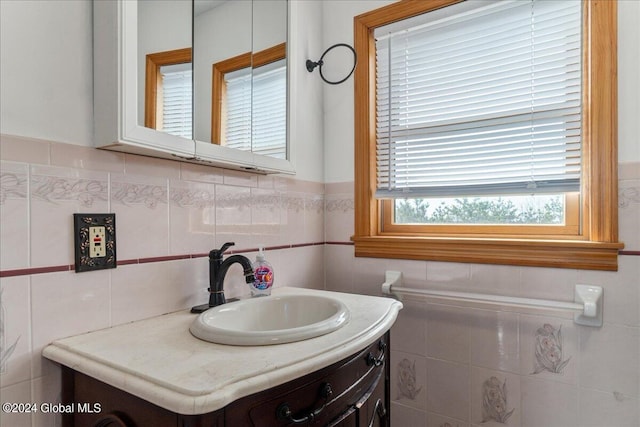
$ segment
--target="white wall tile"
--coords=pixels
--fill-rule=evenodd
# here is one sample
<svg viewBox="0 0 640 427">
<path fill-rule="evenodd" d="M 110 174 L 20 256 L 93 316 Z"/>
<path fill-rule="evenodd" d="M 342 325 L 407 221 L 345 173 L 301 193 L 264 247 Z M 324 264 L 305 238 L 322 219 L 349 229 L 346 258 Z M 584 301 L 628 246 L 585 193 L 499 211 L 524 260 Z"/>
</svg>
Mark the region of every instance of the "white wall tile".
<svg viewBox="0 0 640 427">
<path fill-rule="evenodd" d="M 255 243 L 253 239 L 251 227 L 251 189 L 247 187 L 232 186 L 224 185 L 218 185 L 216 188 L 216 247 L 220 247 L 226 242 L 235 242 L 234 250 L 246 249 L 255 247 Z"/>
<path fill-rule="evenodd" d="M 576 386 L 551 381 L 522 377 L 521 379 L 522 419 L 522 427 L 579 427 L 578 420 L 578 390 Z"/>
<path fill-rule="evenodd" d="M 110 300 L 109 289 L 109 270 L 80 273 L 68 272 L 41 274 L 31 276 L 31 311 L 33 362 L 32 369 L 33 378 L 51 373 L 52 363 L 41 356 L 43 348 L 54 340 L 104 328 L 110 326 L 109 313 Z"/>
<path fill-rule="evenodd" d="M 630 180 L 619 180 L 619 210 L 618 214 L 619 218 L 619 232 L 620 240 L 625 243 L 625 250 L 640 250 L 640 179 L 634 179 Z"/>
<path fill-rule="evenodd" d="M 329 244 L 324 245 L 325 261 L 325 289 L 333 291 L 349 292 L 353 292 L 353 283 L 354 249 L 352 245 L 344 245 Z"/>
<path fill-rule="evenodd" d="M 40 404 L 54 405 L 62 403 L 62 386 L 61 369 L 56 369 L 48 375 L 33 379 L 32 384 L 33 402 Z M 33 425 L 38 426 L 57 427 L 62 425 L 62 414 L 54 411 L 47 412 L 46 407 L 33 414 Z"/>
<path fill-rule="evenodd" d="M 9 402 L 10 403 L 39 403 L 32 400 L 31 389 L 31 381 L 26 381 L 5 387 L 0 388 L 1 403 Z M 10 427 L 32 427 L 32 414 L 30 413 L 10 412 L 0 411 L 0 425 Z M 37 405 L 36 409 L 40 409 Z"/>
<path fill-rule="evenodd" d="M 584 388 L 590 388 L 612 393 L 620 393 L 626 396 L 636 398 L 640 397 L 640 329 L 621 326 L 605 323 L 602 328 L 579 327 L 580 358 L 579 375 L 579 385 Z"/>
<path fill-rule="evenodd" d="M 471 419 L 472 425 L 478 425 L 496 427 L 502 427 L 506 425 L 513 427 L 521 427 L 521 401 L 520 376 L 481 368 L 473 368 L 471 372 Z"/>
<path fill-rule="evenodd" d="M 187 259 L 169 262 L 136 264 L 121 266 L 111 272 L 111 306 L 112 326 L 172 312 L 198 304 L 197 292 L 194 287 L 184 282 L 181 276 L 188 277 L 186 273 L 181 275 L 172 270 L 185 266 L 185 272 L 189 264 Z"/>
<path fill-rule="evenodd" d="M 558 381 L 577 385 L 577 368 L 579 361 L 578 338 L 578 330 L 573 321 L 555 318 L 536 316 L 520 316 L 520 373 L 525 376 L 532 376 L 536 378 Z"/>
<path fill-rule="evenodd" d="M 433 412 L 457 419 L 469 421 L 470 397 L 470 374 L 468 365 L 456 364 L 429 358 L 427 360 L 427 410 Z"/>
<path fill-rule="evenodd" d="M 391 425 L 396 426 L 409 426 L 420 427 L 427 426 L 426 412 L 392 402 L 390 410 Z"/>
<path fill-rule="evenodd" d="M 425 411 L 427 403 L 427 388 L 428 390 L 426 360 L 424 357 L 413 354 L 396 351 L 391 351 L 390 364 L 391 375 L 390 382 L 390 396 L 392 403 Z"/>
<path fill-rule="evenodd" d="M 426 329 L 427 307 L 422 303 L 404 300 L 403 303 L 404 306 L 399 313 L 396 321 L 391 330 L 391 341 L 393 350 L 425 356 L 428 348 L 427 346 Z"/>
<path fill-rule="evenodd" d="M 281 213 L 282 204 L 281 202 L 280 193 L 273 189 L 265 188 L 251 188 L 251 220 L 254 246 L 276 246 L 287 242 L 282 238 Z"/>
<path fill-rule="evenodd" d="M 2 311 L 0 319 L 0 387 L 4 387 L 31 379 L 31 327 L 30 304 L 30 280 L 28 276 L 0 278 L 0 310 Z"/>
<path fill-rule="evenodd" d="M 637 427 L 640 419 L 640 400 L 635 398 L 630 398 L 619 394 L 609 393 L 586 389 L 580 389 L 579 394 L 579 421 L 578 425 L 581 427 L 601 427 L 605 426 L 626 427 Z"/>
<path fill-rule="evenodd" d="M 468 310 L 461 308 L 451 307 L 440 305 L 428 304 L 426 312 L 427 344 L 427 355 L 430 357 L 447 360 L 460 363 L 469 363 L 470 359 L 470 332 Z"/>
<path fill-rule="evenodd" d="M 207 253 L 215 246 L 215 185 L 211 184 L 176 180 L 171 180 L 169 184 L 169 244 L 170 248 L 169 255 L 181 255 L 199 253 Z"/>
<path fill-rule="evenodd" d="M 432 413 L 428 412 L 427 415 L 427 427 L 467 427 L 471 425 L 466 422 L 462 421 Z"/>
<path fill-rule="evenodd" d="M 507 372 L 520 373 L 520 356 L 518 326 L 518 315 L 514 313 L 490 311 L 486 310 L 474 310 L 470 321 L 471 349 L 471 361 L 473 365 Z"/>
<path fill-rule="evenodd" d="M 161 177 L 116 174 L 112 174 L 110 179 L 111 187 L 110 195 L 111 209 L 116 215 L 116 233 L 117 255 L 118 260 L 127 260 L 151 257 L 165 256 L 169 254 L 169 225 L 168 180 Z"/>
<path fill-rule="evenodd" d="M 69 265 L 74 263 L 73 214 L 84 212 L 98 213 L 109 212 L 108 191 L 108 173 L 46 166 L 32 166 L 30 180 L 30 237 L 31 267 Z"/>
</svg>

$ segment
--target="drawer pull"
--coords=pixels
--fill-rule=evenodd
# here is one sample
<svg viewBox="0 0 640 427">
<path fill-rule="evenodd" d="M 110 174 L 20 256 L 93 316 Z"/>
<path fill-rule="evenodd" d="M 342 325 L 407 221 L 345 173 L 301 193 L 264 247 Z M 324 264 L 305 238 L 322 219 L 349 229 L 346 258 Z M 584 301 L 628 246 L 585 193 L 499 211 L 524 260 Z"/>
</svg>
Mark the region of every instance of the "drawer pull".
<svg viewBox="0 0 640 427">
<path fill-rule="evenodd" d="M 376 367 L 380 366 L 384 363 L 387 344 L 381 340 L 378 345 L 380 352 L 377 358 L 370 352 L 367 354 L 366 359 L 367 366 L 376 366 Z"/>
<path fill-rule="evenodd" d="M 373 427 L 375 423 L 376 414 L 380 422 L 380 426 L 382 427 L 386 426 L 386 416 L 387 412 L 381 399 L 378 399 L 376 402 L 375 408 L 373 412 L 372 417 L 367 427 Z"/>
<path fill-rule="evenodd" d="M 324 399 L 322 406 L 312 411 L 307 415 L 301 418 L 295 418 L 290 408 L 288 403 L 281 403 L 276 410 L 277 419 L 291 422 L 295 424 L 299 424 L 311 422 L 318 416 L 320 415 L 327 405 L 333 393 L 330 383 L 324 383 L 320 390 L 320 398 Z"/>
</svg>

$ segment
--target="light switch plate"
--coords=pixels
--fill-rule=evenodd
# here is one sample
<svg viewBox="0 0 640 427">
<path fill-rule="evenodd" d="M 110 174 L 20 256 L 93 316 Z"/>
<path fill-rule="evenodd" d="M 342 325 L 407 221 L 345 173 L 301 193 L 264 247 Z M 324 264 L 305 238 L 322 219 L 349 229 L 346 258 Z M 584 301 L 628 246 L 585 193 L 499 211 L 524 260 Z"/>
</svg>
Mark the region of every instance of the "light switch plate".
<svg viewBox="0 0 640 427">
<path fill-rule="evenodd" d="M 74 215 L 75 270 L 76 272 L 80 272 L 112 268 L 116 268 L 116 245 L 115 214 L 95 214 L 83 213 Z"/>
</svg>

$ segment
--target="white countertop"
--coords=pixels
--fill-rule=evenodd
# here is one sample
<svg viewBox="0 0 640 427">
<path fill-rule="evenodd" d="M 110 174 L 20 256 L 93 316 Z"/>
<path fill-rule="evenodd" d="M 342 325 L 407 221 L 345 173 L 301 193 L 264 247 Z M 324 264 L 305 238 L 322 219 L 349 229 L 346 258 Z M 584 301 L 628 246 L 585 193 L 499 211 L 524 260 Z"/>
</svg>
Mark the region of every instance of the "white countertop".
<svg viewBox="0 0 640 427">
<path fill-rule="evenodd" d="M 44 349 L 43 356 L 174 412 L 187 415 L 207 413 L 221 408 L 242 397 L 279 385 L 337 362 L 374 342 L 392 326 L 402 305 L 399 301 L 388 298 L 297 288 L 275 288 L 273 294 L 329 294 L 340 299 L 349 308 L 351 315 L 349 322 L 334 332 L 308 340 L 284 344 L 265 346 L 232 346 L 209 343 L 193 337 L 189 331 L 189 327 L 197 315 L 182 311 L 55 341 Z"/>
</svg>

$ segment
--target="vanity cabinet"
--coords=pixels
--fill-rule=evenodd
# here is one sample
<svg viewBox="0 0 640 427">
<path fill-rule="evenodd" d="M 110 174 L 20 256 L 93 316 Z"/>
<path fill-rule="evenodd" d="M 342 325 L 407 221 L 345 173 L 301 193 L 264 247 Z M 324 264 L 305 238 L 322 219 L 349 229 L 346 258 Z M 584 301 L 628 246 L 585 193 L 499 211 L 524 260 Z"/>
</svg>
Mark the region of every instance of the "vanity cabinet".
<svg viewBox="0 0 640 427">
<path fill-rule="evenodd" d="M 67 367 L 63 367 L 63 400 L 66 405 L 74 404 L 74 410 L 64 418 L 64 426 L 123 427 L 158 427 L 169 426 L 192 427 L 271 427 L 298 425 L 356 427 L 389 426 L 389 331 L 369 346 L 336 363 L 281 385 L 241 398 L 221 409 L 207 414 L 195 415 L 176 414 Z M 100 411 L 89 412 L 77 408 L 91 408 L 94 403 L 100 403 Z"/>
</svg>

